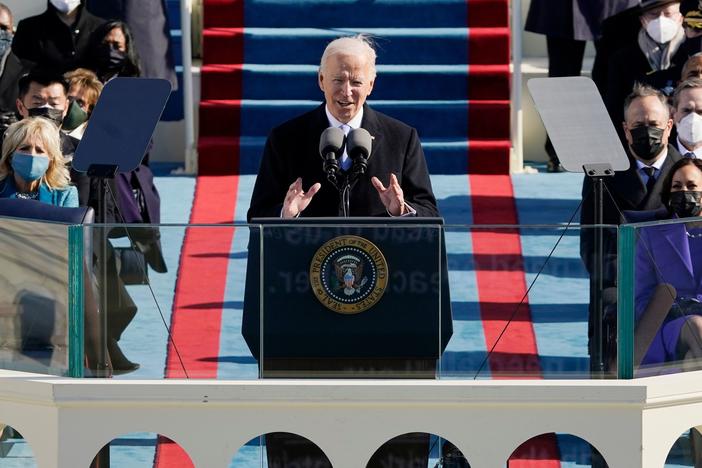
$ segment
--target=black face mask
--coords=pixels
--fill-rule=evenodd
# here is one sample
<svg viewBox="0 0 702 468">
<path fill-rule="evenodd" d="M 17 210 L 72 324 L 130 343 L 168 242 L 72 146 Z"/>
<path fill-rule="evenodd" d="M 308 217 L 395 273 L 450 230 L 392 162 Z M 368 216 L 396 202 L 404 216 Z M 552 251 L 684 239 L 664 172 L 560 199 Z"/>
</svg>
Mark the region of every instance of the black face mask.
<svg viewBox="0 0 702 468">
<path fill-rule="evenodd" d="M 126 53 L 112 48 L 109 44 L 102 44 L 98 52 L 98 57 L 99 65 L 102 70 L 112 72 L 119 71 L 123 68 L 127 58 Z"/>
<path fill-rule="evenodd" d="M 631 150 L 642 160 L 652 160 L 660 153 L 663 148 L 663 141 L 664 129 L 652 126 L 640 126 L 629 130 L 633 141 L 630 145 Z"/>
<path fill-rule="evenodd" d="M 702 192 L 698 191 L 680 191 L 676 192 L 671 192 L 669 202 L 669 208 L 680 218 L 694 217 L 699 215 L 702 211 Z"/>
<path fill-rule="evenodd" d="M 40 107 L 38 108 L 34 108 L 28 109 L 28 113 L 29 117 L 40 117 L 48 119 L 58 127 L 60 128 L 62 124 L 63 120 L 63 111 L 59 109 L 56 109 L 48 107 Z"/>
</svg>

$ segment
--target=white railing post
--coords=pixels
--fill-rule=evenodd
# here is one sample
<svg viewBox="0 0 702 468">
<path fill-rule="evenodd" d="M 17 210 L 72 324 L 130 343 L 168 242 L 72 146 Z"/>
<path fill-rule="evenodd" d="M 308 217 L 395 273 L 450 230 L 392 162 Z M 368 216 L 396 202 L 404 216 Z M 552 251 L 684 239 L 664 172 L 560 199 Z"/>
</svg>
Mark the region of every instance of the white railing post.
<svg viewBox="0 0 702 468">
<path fill-rule="evenodd" d="M 511 129 L 512 151 L 510 165 L 510 173 L 516 173 L 523 172 L 524 167 L 523 152 L 523 122 L 522 99 L 522 0 L 513 0 L 511 3 L 511 35 L 512 55 L 511 110 Z"/>
<path fill-rule="evenodd" d="M 191 26 L 192 10 L 192 0 L 181 0 L 181 29 L 182 51 L 183 81 L 184 115 L 184 123 L 185 129 L 184 133 L 185 155 L 185 172 L 191 174 L 197 173 L 197 151 L 195 139 L 193 83 L 192 74 L 192 30 Z"/>
</svg>

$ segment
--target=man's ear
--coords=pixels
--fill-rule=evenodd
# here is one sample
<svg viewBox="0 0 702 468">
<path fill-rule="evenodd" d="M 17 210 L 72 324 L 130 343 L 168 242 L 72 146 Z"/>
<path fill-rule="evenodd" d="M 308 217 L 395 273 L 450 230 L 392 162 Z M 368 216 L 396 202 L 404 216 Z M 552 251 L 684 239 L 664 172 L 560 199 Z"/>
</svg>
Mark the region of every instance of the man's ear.
<svg viewBox="0 0 702 468">
<path fill-rule="evenodd" d="M 28 117 L 28 111 L 21 100 L 19 98 L 17 99 L 16 100 L 16 106 L 17 110 L 22 117 L 24 118 Z"/>
<path fill-rule="evenodd" d="M 320 71 L 318 74 L 318 85 L 322 92 L 324 92 L 323 75 L 320 69 Z"/>
<path fill-rule="evenodd" d="M 631 144 L 633 140 L 632 139 L 631 134 L 626 122 L 622 122 L 622 127 L 624 131 L 625 138 L 628 143 Z"/>
</svg>

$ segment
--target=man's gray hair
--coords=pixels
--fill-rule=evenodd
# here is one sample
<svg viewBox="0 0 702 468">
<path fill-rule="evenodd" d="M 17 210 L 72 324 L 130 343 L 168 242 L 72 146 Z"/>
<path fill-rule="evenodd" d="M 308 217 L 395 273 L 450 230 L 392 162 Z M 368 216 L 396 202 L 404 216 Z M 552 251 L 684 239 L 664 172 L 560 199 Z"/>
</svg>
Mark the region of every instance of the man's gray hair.
<svg viewBox="0 0 702 468">
<path fill-rule="evenodd" d="M 376 54 L 372 40 L 369 36 L 363 34 L 359 34 L 355 36 L 349 36 L 337 38 L 328 44 L 321 58 L 320 65 L 320 73 L 323 69 L 329 57 L 339 54 L 365 56 L 370 67 L 372 74 L 371 79 L 374 79 L 376 75 L 376 69 L 375 65 L 376 59 Z"/>
<path fill-rule="evenodd" d="M 667 98 L 660 90 L 649 85 L 636 82 L 630 94 L 625 98 L 624 105 L 624 118 L 626 119 L 628 109 L 634 100 L 640 98 L 652 96 L 657 98 L 668 111 L 670 114 L 670 109 Z"/>
<path fill-rule="evenodd" d="M 684 90 L 689 89 L 702 88 L 702 79 L 698 78 L 690 78 L 680 83 L 675 90 L 673 96 L 673 106 L 676 111 L 677 109 L 680 95 Z"/>
</svg>

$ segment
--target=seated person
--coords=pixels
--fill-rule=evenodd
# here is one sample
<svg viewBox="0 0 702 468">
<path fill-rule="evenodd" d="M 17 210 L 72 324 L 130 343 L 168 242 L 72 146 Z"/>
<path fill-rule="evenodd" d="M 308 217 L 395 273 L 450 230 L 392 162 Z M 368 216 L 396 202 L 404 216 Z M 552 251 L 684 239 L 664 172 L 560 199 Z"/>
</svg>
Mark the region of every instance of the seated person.
<svg viewBox="0 0 702 468">
<path fill-rule="evenodd" d="M 641 362 L 642 366 L 682 360 L 693 365 L 692 360 L 702 358 L 702 277 L 702 159 L 684 158 L 674 164 L 664 181 L 661 199 L 668 208 L 671 218 L 690 218 L 689 223 L 658 225 L 639 229 L 640 236 L 637 242 L 635 270 L 635 311 L 637 327 L 642 320 L 644 312 L 652 298 L 654 289 L 660 284 L 671 284 L 677 292 L 673 306 L 663 320 Z"/>
<path fill-rule="evenodd" d="M 87 126 L 88 119 L 94 108 L 103 89 L 103 85 L 98 79 L 94 72 L 82 68 L 66 73 L 64 77 L 68 83 L 68 92 L 67 96 L 70 104 L 62 123 L 62 130 L 77 139 L 81 139 Z"/>
<path fill-rule="evenodd" d="M 2 156 L 0 160 L 0 197 L 34 199 L 57 206 L 78 207 L 78 196 L 77 189 L 70 185 L 70 176 L 61 153 L 59 139 L 55 126 L 46 119 L 40 118 L 28 118 L 9 126 L 2 145 Z"/>
<path fill-rule="evenodd" d="M 692 78 L 702 78 L 702 52 L 701 54 L 692 56 L 686 61 L 681 73 L 681 82 Z"/>
</svg>

